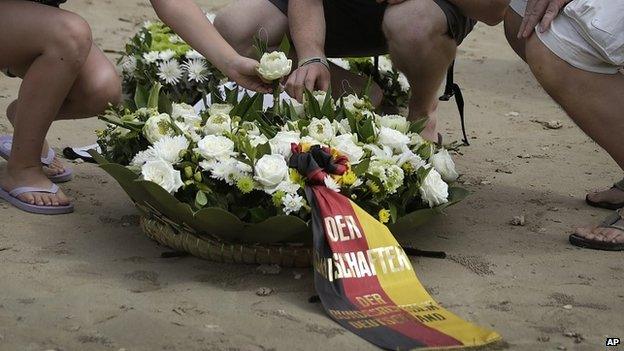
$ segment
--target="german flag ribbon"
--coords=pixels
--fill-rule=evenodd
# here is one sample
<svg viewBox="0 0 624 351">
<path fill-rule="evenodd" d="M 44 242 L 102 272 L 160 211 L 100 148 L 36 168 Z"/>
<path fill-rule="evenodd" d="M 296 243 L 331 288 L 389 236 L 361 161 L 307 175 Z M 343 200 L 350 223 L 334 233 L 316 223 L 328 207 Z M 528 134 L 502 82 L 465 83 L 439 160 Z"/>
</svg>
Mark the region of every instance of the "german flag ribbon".
<svg viewBox="0 0 624 351">
<path fill-rule="evenodd" d="M 463 320 L 440 306 L 426 291 L 418 279 L 408 257 L 387 227 L 378 221 L 346 197 L 324 186 L 318 181 L 306 187 L 306 194 L 312 210 L 315 286 L 326 312 L 340 325 L 368 341 L 386 350 L 445 349 L 471 347 L 489 344 L 502 339 L 496 332 L 482 328 Z M 313 174 L 318 178 L 320 164 L 326 163 L 311 153 L 295 152 L 290 164 L 304 174 Z"/>
</svg>

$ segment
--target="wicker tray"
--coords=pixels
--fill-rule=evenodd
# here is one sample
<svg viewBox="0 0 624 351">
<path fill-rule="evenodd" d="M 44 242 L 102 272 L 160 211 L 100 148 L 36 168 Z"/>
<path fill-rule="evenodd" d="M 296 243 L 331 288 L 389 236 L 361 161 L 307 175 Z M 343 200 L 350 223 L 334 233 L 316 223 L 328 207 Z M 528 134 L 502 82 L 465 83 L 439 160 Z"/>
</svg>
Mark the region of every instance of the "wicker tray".
<svg viewBox="0 0 624 351">
<path fill-rule="evenodd" d="M 246 264 L 277 264 L 283 267 L 310 267 L 312 263 L 312 249 L 309 247 L 289 245 L 252 245 L 228 243 L 211 238 L 197 236 L 187 230 L 175 228 L 165 222 L 152 217 L 142 216 L 140 222 L 142 230 L 148 237 L 165 246 L 177 251 L 186 252 L 201 258 L 216 262 Z"/>
</svg>

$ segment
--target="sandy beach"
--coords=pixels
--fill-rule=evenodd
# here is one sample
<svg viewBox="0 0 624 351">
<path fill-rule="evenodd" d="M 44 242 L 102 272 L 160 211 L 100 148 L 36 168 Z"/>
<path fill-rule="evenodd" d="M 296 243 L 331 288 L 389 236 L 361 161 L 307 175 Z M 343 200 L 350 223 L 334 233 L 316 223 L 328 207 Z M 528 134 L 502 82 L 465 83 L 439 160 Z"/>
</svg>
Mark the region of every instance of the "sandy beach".
<svg viewBox="0 0 624 351">
<path fill-rule="evenodd" d="M 464 186 L 473 193 L 466 201 L 452 208 L 429 225 L 399 240 L 422 249 L 448 252 L 449 259 L 414 258 L 413 263 L 422 282 L 439 302 L 465 319 L 499 331 L 505 341 L 489 350 L 604 350 L 605 336 L 624 337 L 624 268 L 622 254 L 584 250 L 568 245 L 567 238 L 573 227 L 601 221 L 608 211 L 590 208 L 582 201 L 589 190 L 607 187 L 621 177 L 621 171 L 603 150 L 585 136 L 539 86 L 525 64 L 511 51 L 504 38 L 502 25 L 493 28 L 480 24 L 460 48 L 456 68 L 457 81 L 463 87 L 471 146 L 460 149 L 456 158 Z M 378 349 L 340 327 L 325 315 L 320 304 L 307 303 L 314 292 L 311 270 L 282 268 L 278 274 L 264 274 L 255 267 L 218 264 L 189 257 L 160 258 L 166 250 L 145 237 L 138 226 L 138 213 L 116 182 L 94 164 L 70 163 L 76 173 L 75 180 L 61 186 L 75 201 L 75 214 L 51 217 L 26 214 L 0 201 L 0 351 L 87 350 L 374 350 Z M 113 58 L 144 20 L 156 18 L 147 1 L 71 0 L 65 8 L 83 15 L 92 26 L 95 42 Z M 64 146 L 91 144 L 101 123 L 94 119 L 54 123 L 49 140 L 59 152 Z M 446 142 L 460 139 L 459 119 L 453 102 L 440 104 L 440 125 Z M 12 132 L 3 110 L 17 95 L 19 80 L 0 77 L 0 134 Z M 198 1 L 207 10 L 216 10 L 228 1 Z M 270 296 L 257 296 L 256 291 L 264 286 L 275 290 Z M 551 130 L 539 122 L 559 121 L 563 127 Z M 523 227 L 509 224 L 516 215 L 526 218 Z"/>
</svg>

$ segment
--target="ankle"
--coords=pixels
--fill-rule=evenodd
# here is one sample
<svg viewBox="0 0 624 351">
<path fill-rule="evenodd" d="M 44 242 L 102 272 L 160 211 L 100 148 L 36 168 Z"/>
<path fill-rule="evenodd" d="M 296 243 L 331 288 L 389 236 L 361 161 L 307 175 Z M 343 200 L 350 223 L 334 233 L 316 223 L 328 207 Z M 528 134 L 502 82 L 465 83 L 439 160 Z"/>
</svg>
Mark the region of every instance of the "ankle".
<svg viewBox="0 0 624 351">
<path fill-rule="evenodd" d="M 8 176 L 15 179 L 19 179 L 24 177 L 36 175 L 40 175 L 45 176 L 42 169 L 41 165 L 32 166 L 28 165 L 24 166 L 25 165 L 13 165 L 9 163 L 6 170 Z"/>
</svg>

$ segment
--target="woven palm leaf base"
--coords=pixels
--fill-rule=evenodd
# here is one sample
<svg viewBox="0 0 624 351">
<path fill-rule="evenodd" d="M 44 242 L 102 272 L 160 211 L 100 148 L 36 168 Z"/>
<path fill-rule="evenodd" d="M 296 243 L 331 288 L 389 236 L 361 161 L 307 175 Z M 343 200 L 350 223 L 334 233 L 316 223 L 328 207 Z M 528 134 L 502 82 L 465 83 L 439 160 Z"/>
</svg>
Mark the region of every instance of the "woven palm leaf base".
<svg viewBox="0 0 624 351">
<path fill-rule="evenodd" d="M 308 247 L 281 245 L 252 245 L 228 243 L 208 238 L 196 236 L 186 230 L 175 230 L 171 226 L 160 221 L 142 216 L 140 221 L 142 229 L 147 236 L 157 242 L 174 250 L 188 253 L 194 256 L 216 262 L 244 264 L 275 264 L 285 267 L 294 267 L 299 268 L 312 266 L 312 249 Z"/>
</svg>

